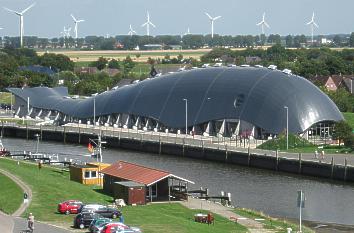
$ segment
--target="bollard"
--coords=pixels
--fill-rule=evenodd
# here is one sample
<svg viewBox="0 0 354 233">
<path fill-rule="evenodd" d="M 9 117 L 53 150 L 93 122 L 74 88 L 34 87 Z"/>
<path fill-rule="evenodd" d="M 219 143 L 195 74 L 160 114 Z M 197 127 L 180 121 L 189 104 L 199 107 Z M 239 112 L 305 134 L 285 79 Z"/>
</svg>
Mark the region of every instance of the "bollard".
<svg viewBox="0 0 354 233">
<path fill-rule="evenodd" d="M 300 152 L 298 156 L 299 164 L 299 168 L 298 173 L 301 174 L 302 168 L 302 155 Z"/>
<path fill-rule="evenodd" d="M 332 155 L 331 164 L 331 178 L 333 178 L 334 170 L 334 159 Z"/>
<path fill-rule="evenodd" d="M 291 233 L 292 232 L 292 228 L 287 228 L 287 233 Z"/>
</svg>

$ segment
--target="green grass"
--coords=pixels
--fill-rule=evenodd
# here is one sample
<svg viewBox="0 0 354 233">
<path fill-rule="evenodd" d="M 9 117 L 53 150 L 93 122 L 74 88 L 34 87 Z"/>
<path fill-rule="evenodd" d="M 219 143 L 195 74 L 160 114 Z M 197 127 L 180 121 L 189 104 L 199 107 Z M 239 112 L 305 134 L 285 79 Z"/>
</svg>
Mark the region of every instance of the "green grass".
<svg viewBox="0 0 354 233">
<path fill-rule="evenodd" d="M 9 92 L 0 92 L 0 103 L 9 104 L 11 104 L 11 93 Z M 13 104 L 16 103 L 14 102 L 15 98 L 12 94 L 13 102 Z"/>
<path fill-rule="evenodd" d="M 270 140 L 267 141 L 257 147 L 257 148 L 261 149 L 272 150 L 286 150 L 286 138 L 285 134 L 279 134 L 277 138 Z M 314 145 L 305 139 L 293 134 L 289 134 L 288 143 L 289 141 L 289 149 L 300 149 L 308 147 L 313 147 Z"/>
<path fill-rule="evenodd" d="M 39 171 L 36 165 L 25 162 L 21 162 L 18 166 L 15 160 L 7 159 L 0 159 L 0 168 L 10 171 L 21 179 L 31 187 L 33 192 L 33 199 L 24 216 L 31 211 L 36 217 L 36 219 L 64 226 L 68 228 L 72 225 L 73 215 L 69 216 L 63 215 L 56 213 L 57 209 L 57 204 L 61 201 L 68 199 L 79 199 L 86 203 L 95 203 L 110 204 L 112 198 L 102 193 L 100 188 L 87 186 L 69 180 L 69 174 L 66 172 L 62 173 L 59 169 L 45 166 Z M 137 206 L 133 207 L 129 206 L 123 208 L 123 212 L 126 224 L 139 227 L 145 232 L 241 232 L 247 232 L 247 228 L 216 215 L 214 226 L 194 222 L 193 215 L 200 211 L 189 209 L 177 203 L 171 204 L 166 204 L 155 204 L 143 206 Z"/>
<path fill-rule="evenodd" d="M 14 182 L 9 178 L 0 173 L 0 182 L 1 186 L 0 191 L 0 210 L 5 213 L 10 214 L 14 213 L 20 206 L 23 200 L 23 192 L 21 188 Z"/>
<path fill-rule="evenodd" d="M 247 209 L 242 208 L 239 208 L 235 209 L 235 213 L 236 213 L 247 218 L 254 219 L 263 219 L 265 220 L 261 221 L 258 222 L 262 223 L 265 229 L 269 229 L 280 233 L 287 232 L 286 228 L 292 228 L 293 232 L 297 232 L 295 231 L 299 229 L 299 225 L 286 221 L 282 219 L 272 218 L 263 214 L 263 213 L 258 212 Z M 310 233 L 315 232 L 310 229 L 306 227 L 303 227 L 302 232 L 305 233 Z"/>
<path fill-rule="evenodd" d="M 346 112 L 344 112 L 342 113 L 345 119 L 353 129 L 354 131 L 354 113 Z"/>
</svg>

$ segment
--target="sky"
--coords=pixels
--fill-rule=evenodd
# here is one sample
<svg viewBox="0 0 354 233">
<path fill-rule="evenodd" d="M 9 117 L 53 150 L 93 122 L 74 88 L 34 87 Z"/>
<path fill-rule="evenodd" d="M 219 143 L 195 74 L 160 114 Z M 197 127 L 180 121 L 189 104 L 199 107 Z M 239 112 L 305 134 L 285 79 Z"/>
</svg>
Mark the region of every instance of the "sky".
<svg viewBox="0 0 354 233">
<path fill-rule="evenodd" d="M 124 35 L 128 33 L 130 23 L 138 35 L 146 35 L 146 29 L 140 26 L 146 21 L 146 11 L 150 11 L 150 20 L 155 24 L 157 28 L 150 28 L 150 35 L 180 35 L 186 33 L 188 26 L 192 34 L 211 34 L 210 22 L 204 12 L 208 12 L 213 17 L 221 15 L 222 17 L 214 22 L 214 33 L 224 35 L 259 35 L 262 29 L 255 24 L 261 21 L 263 12 L 266 12 L 266 22 L 270 25 L 270 29 L 266 29 L 266 34 L 294 35 L 299 34 L 311 35 L 310 27 L 305 24 L 311 20 L 313 10 L 315 14 L 315 20 L 319 27 L 314 33 L 319 35 L 343 33 L 350 33 L 354 31 L 354 0 L 241 0 L 219 0 L 215 1 L 203 0 L 78 0 L 0 0 L 0 27 L 5 28 L 0 31 L 0 36 L 19 36 L 19 17 L 3 9 L 5 7 L 18 11 L 22 11 L 34 2 L 37 4 L 24 15 L 24 34 L 28 36 L 49 37 L 59 37 L 64 26 L 74 28 L 74 24 L 70 14 L 74 15 L 78 19 L 82 19 L 86 21 L 79 24 L 79 37 L 91 35 L 103 36 Z M 74 35 L 73 29 L 71 35 Z"/>
</svg>

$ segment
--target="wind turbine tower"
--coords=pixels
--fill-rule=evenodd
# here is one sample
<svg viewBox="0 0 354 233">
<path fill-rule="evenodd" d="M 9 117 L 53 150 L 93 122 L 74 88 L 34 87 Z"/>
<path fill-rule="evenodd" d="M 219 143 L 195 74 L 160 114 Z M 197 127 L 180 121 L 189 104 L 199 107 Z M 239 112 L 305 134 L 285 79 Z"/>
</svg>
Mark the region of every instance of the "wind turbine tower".
<svg viewBox="0 0 354 233">
<path fill-rule="evenodd" d="M 150 25 L 154 27 L 154 28 L 156 27 L 150 20 L 149 12 L 147 10 L 147 20 L 143 25 L 142 23 L 142 27 L 146 26 L 147 32 L 147 36 L 151 35 L 150 34 Z"/>
<path fill-rule="evenodd" d="M 190 28 L 188 26 L 187 31 L 187 32 L 183 34 L 186 35 L 190 35 L 191 33 L 190 32 Z"/>
<path fill-rule="evenodd" d="M 36 4 L 37 3 L 34 3 L 22 11 L 20 12 L 9 9 L 5 7 L 3 8 L 6 10 L 10 12 L 14 13 L 18 16 L 20 17 L 20 46 L 23 47 L 23 35 L 24 31 L 23 20 L 23 16 L 25 12 L 26 12 Z"/>
<path fill-rule="evenodd" d="M 265 11 L 263 14 L 262 21 L 256 24 L 257 26 L 261 26 L 262 34 L 265 34 L 264 27 L 265 25 L 267 28 L 271 28 L 270 27 L 266 21 L 265 20 Z"/>
<path fill-rule="evenodd" d="M 133 30 L 131 25 L 131 23 L 129 27 L 130 29 L 128 33 L 128 35 L 133 36 L 131 35 L 137 34 L 136 31 Z"/>
<path fill-rule="evenodd" d="M 205 13 L 209 19 L 211 23 L 211 36 L 213 39 L 214 33 L 214 21 L 220 18 L 221 18 L 221 16 L 213 17 L 211 17 L 206 11 Z"/>
<path fill-rule="evenodd" d="M 315 21 L 314 20 L 315 15 L 314 11 L 312 17 L 311 21 L 308 22 L 307 25 L 310 25 L 311 29 L 311 42 L 313 45 L 314 41 L 313 39 L 314 31 L 314 27 L 320 28 L 319 27 Z"/>
<path fill-rule="evenodd" d="M 86 21 L 82 19 L 78 20 L 71 14 L 72 19 L 73 19 L 75 24 L 74 28 L 75 34 L 75 38 L 77 41 L 78 37 L 78 23 L 80 23 Z"/>
</svg>

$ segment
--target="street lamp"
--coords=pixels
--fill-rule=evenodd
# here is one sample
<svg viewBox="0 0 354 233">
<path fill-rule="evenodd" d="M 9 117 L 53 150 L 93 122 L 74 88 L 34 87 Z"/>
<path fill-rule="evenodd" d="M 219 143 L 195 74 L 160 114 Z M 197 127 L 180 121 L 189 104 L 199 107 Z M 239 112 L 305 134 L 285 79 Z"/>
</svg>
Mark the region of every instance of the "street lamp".
<svg viewBox="0 0 354 233">
<path fill-rule="evenodd" d="M 283 107 L 286 109 L 286 144 L 287 142 L 286 146 L 287 150 L 289 149 L 289 145 L 288 140 L 289 139 L 288 136 L 289 136 L 288 132 L 289 128 L 288 121 L 288 107 L 286 106 Z"/>
<path fill-rule="evenodd" d="M 28 117 L 29 115 L 30 109 L 29 111 L 30 107 L 30 97 L 27 97 L 27 113 Z"/>
<path fill-rule="evenodd" d="M 95 128 L 96 122 L 95 120 L 96 116 L 96 108 L 95 104 L 96 106 L 95 101 L 95 97 L 94 95 L 93 102 L 93 124 Z"/>
<path fill-rule="evenodd" d="M 185 101 L 185 133 L 186 137 L 188 133 L 188 128 L 187 124 L 188 120 L 188 99 L 184 98 L 183 101 Z"/>
</svg>

